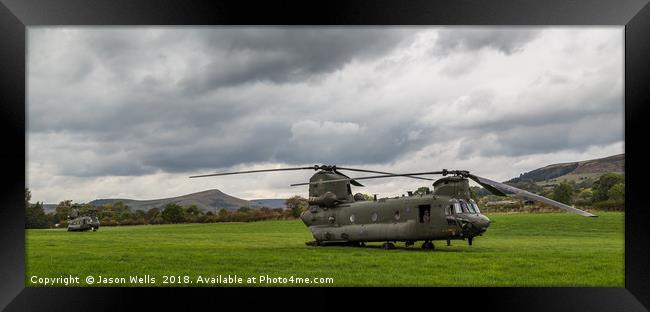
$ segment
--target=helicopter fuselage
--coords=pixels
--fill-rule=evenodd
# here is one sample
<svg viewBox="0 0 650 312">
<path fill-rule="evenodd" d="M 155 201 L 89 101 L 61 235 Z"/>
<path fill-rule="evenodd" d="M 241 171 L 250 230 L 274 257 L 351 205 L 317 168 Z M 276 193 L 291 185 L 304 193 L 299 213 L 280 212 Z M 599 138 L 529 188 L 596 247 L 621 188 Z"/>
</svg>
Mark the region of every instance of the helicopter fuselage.
<svg viewBox="0 0 650 312">
<path fill-rule="evenodd" d="M 68 223 L 67 231 L 90 231 L 88 230 L 96 231 L 99 229 L 100 225 L 99 219 L 97 217 L 94 213 L 90 215 L 78 216 L 74 217 L 76 218 L 71 218 Z"/>
<path fill-rule="evenodd" d="M 312 233 L 318 245 L 340 243 L 403 241 L 410 242 L 419 241 L 446 240 L 472 238 L 485 232 L 491 221 L 480 213 L 476 204 L 469 196 L 467 179 L 451 177 L 436 181 L 437 187 L 433 193 L 371 200 L 349 200 L 330 206 L 311 205 L 300 217 Z"/>
<path fill-rule="evenodd" d="M 349 242 L 403 241 L 463 239 L 472 236 L 480 235 L 487 230 L 490 220 L 479 212 L 456 212 L 454 205 L 463 203 L 467 205 L 472 203 L 461 199 L 453 198 L 449 196 L 438 196 L 431 194 L 393 198 L 384 198 L 374 201 L 363 201 L 339 205 L 332 208 L 313 206 L 302 214 L 301 218 L 308 227 L 316 240 L 322 243 Z"/>
</svg>

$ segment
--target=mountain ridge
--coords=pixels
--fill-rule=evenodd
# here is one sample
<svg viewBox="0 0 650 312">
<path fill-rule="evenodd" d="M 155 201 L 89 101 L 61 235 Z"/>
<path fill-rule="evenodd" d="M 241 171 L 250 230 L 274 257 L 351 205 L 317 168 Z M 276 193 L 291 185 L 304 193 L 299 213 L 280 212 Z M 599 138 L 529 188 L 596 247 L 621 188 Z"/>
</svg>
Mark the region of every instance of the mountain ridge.
<svg viewBox="0 0 650 312">
<path fill-rule="evenodd" d="M 141 200 L 125 198 L 102 198 L 93 200 L 87 203 L 96 206 L 101 206 L 107 204 L 113 204 L 120 201 L 131 208 L 131 210 L 148 210 L 152 208 L 161 208 L 170 203 L 175 203 L 184 206 L 195 205 L 204 212 L 210 211 L 215 212 L 222 208 L 228 210 L 235 210 L 241 207 L 245 207 L 260 208 L 264 207 L 275 208 L 286 208 L 286 199 L 262 199 L 246 200 L 229 195 L 217 189 L 211 189 L 194 193 L 179 196 L 156 199 Z M 44 204 L 44 209 L 46 213 L 55 210 L 57 204 Z"/>
<path fill-rule="evenodd" d="M 553 179 L 561 181 L 563 177 L 570 180 L 576 177 L 587 177 L 612 172 L 624 173 L 624 169 L 625 153 L 606 157 L 581 161 L 561 163 L 552 164 L 523 173 L 519 177 L 513 178 L 504 183 L 535 182 L 540 182 Z"/>
</svg>

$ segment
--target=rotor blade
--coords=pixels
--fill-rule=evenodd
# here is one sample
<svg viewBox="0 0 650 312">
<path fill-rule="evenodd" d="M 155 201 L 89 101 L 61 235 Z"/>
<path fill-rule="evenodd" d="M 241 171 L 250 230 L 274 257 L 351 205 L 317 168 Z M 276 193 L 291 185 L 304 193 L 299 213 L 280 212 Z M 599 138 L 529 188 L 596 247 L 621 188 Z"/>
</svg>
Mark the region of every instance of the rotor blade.
<svg viewBox="0 0 650 312">
<path fill-rule="evenodd" d="M 434 172 L 421 172 L 417 173 L 397 174 L 389 174 L 373 176 L 362 177 L 354 178 L 354 180 L 374 179 L 377 178 L 400 177 L 407 176 L 405 177 L 416 175 L 440 174 L 444 173 L 441 171 L 436 171 Z M 331 183 L 336 182 L 347 181 L 350 179 L 338 179 L 334 180 L 329 180 L 319 181 L 304 183 L 291 184 L 290 186 L 297 186 L 314 184 Z"/>
<path fill-rule="evenodd" d="M 517 195 L 530 199 L 539 201 L 564 210 L 584 216 L 589 217 L 595 217 L 597 216 L 587 212 L 567 205 L 550 199 L 506 184 L 501 183 L 497 182 L 478 176 L 474 176 L 478 181 L 477 182 L 481 184 L 486 184 L 507 191 L 514 193 Z"/>
<path fill-rule="evenodd" d="M 373 173 L 384 174 L 391 174 L 393 173 L 379 171 L 369 170 L 352 168 L 342 167 L 336 166 L 337 169 L 354 171 L 361 172 Z M 405 176 L 416 179 L 427 180 L 433 181 L 434 179 L 427 178 L 414 176 L 408 175 Z"/>
<path fill-rule="evenodd" d="M 334 168 L 334 172 L 345 177 L 349 180 L 352 185 L 363 187 L 365 185 L 363 185 L 355 180 L 344 174 L 335 169 Z"/>
<path fill-rule="evenodd" d="M 468 175 L 469 178 L 476 182 L 491 193 L 498 196 L 507 196 L 507 195 L 498 189 L 489 184 L 484 183 L 480 181 L 479 177 L 475 176 L 470 174 L 471 175 Z"/>
<path fill-rule="evenodd" d="M 320 168 L 317 166 L 313 166 L 309 167 L 301 167 L 289 168 L 269 169 L 255 170 L 243 171 L 233 172 L 217 173 L 201 175 L 190 176 L 190 178 L 204 177 L 215 176 L 231 175 L 238 174 L 252 173 L 263 172 L 284 171 L 301 170 L 311 169 L 313 170 L 317 170 Z"/>
</svg>

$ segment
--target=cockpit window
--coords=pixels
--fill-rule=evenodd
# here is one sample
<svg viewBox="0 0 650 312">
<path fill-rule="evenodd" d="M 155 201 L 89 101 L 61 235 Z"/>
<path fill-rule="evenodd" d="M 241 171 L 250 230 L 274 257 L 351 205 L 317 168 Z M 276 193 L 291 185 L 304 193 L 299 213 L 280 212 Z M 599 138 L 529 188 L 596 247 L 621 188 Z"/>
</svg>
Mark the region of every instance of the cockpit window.
<svg viewBox="0 0 650 312">
<path fill-rule="evenodd" d="M 461 207 L 459 203 L 458 202 L 454 202 L 453 204 L 455 213 L 459 214 L 462 213 Z"/>
<path fill-rule="evenodd" d="M 474 200 L 470 200 L 471 206 L 473 206 L 473 207 L 476 211 L 476 213 L 481 213 L 477 204 Z"/>
<path fill-rule="evenodd" d="M 464 213 L 468 213 L 470 212 L 468 208 L 466 203 L 464 201 L 460 201 L 460 204 L 462 208 L 462 210 Z"/>
<path fill-rule="evenodd" d="M 478 212 L 475 209 L 475 208 L 471 202 L 468 202 L 467 205 L 467 207 L 470 213 L 475 214 Z"/>
</svg>

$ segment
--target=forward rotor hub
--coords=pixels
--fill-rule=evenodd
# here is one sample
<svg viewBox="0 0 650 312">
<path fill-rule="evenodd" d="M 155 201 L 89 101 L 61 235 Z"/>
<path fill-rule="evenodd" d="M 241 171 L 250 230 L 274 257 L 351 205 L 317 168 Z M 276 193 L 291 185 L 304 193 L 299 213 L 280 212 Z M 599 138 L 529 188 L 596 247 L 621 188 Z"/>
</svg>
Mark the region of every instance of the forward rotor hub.
<svg viewBox="0 0 650 312">
<path fill-rule="evenodd" d="M 315 165 L 314 168 L 314 170 L 318 170 L 331 171 L 336 171 L 336 165 Z"/>
<path fill-rule="evenodd" d="M 470 174 L 469 171 L 465 170 L 451 170 L 443 169 L 442 171 L 442 175 L 445 176 L 452 174 L 458 176 L 465 177 L 469 177 Z"/>
</svg>

